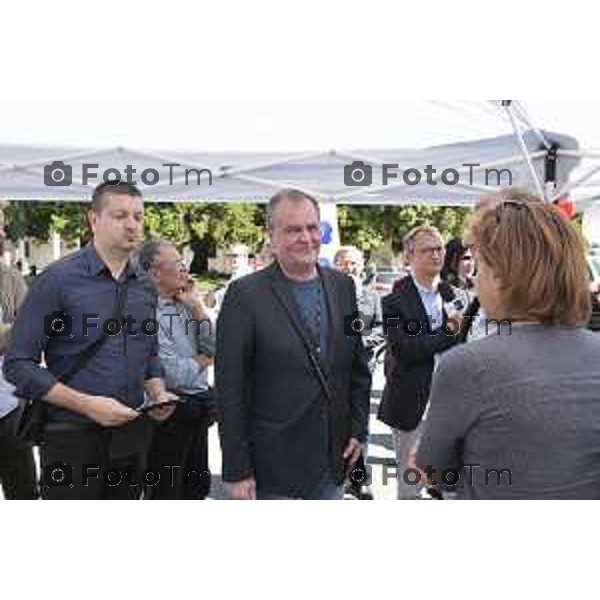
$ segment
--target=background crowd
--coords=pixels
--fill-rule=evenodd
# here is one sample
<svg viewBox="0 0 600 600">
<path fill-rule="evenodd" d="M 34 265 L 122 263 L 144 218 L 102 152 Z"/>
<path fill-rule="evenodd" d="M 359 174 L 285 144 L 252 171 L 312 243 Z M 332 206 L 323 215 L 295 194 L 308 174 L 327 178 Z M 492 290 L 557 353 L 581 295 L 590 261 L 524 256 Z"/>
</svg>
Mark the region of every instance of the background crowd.
<svg viewBox="0 0 600 600">
<path fill-rule="evenodd" d="M 594 330 L 597 302 L 580 234 L 558 209 L 523 191 L 511 188 L 483 199 L 469 217 L 462 235 L 445 242 L 439 230 L 428 222 L 415 226 L 402 238 L 403 271 L 393 273 L 390 293 L 380 293 L 358 247 L 342 246 L 329 267 L 319 263 L 321 236 L 318 202 L 304 192 L 283 189 L 269 201 L 265 225 L 271 258 L 253 272 L 240 262 L 227 285 L 206 303 L 173 241 L 154 237 L 140 245 L 144 223 L 144 201 L 134 185 L 100 185 L 89 207 L 90 243 L 31 277 L 29 293 L 17 270 L 0 265 L 2 324 L 0 343 L 5 378 L 0 389 L 0 481 L 6 498 L 91 499 L 205 499 L 211 488 L 207 431 L 218 421 L 226 490 L 233 499 L 340 499 L 348 489 L 356 499 L 373 498 L 362 478 L 368 458 L 368 428 L 372 371 L 383 356 L 386 383 L 377 417 L 392 429 L 398 471 L 397 498 L 595 498 L 600 496 L 600 462 L 595 433 L 600 425 L 600 340 Z M 40 466 L 34 461 L 33 448 L 38 447 Z"/>
</svg>

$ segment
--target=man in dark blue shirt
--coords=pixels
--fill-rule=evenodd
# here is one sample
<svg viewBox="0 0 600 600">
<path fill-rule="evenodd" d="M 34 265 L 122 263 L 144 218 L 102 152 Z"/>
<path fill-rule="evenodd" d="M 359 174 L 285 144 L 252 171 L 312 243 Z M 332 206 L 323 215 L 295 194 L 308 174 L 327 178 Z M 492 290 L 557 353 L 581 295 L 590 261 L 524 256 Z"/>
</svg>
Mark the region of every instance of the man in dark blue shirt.
<svg viewBox="0 0 600 600">
<path fill-rule="evenodd" d="M 18 394 L 51 405 L 41 447 L 43 496 L 47 498 L 134 498 L 142 481 L 143 458 L 152 432 L 149 422 L 134 409 L 143 404 L 146 392 L 150 402 L 158 404 L 170 398 L 163 385 L 154 323 L 156 296 L 144 273 L 129 260 L 140 239 L 143 225 L 143 200 L 137 187 L 124 183 L 101 184 L 93 194 L 89 219 L 94 238 L 89 245 L 49 266 L 35 281 L 20 311 L 12 332 L 12 342 L 4 363 L 5 377 L 17 387 Z M 111 334 L 96 353 L 66 384 L 59 378 L 80 354 L 104 333 L 105 327 Z M 121 314 L 124 319 L 123 325 L 110 322 L 115 313 L 116 299 L 120 293 L 125 299 Z M 170 417 L 173 407 L 157 407 L 149 415 L 157 421 Z"/>
</svg>

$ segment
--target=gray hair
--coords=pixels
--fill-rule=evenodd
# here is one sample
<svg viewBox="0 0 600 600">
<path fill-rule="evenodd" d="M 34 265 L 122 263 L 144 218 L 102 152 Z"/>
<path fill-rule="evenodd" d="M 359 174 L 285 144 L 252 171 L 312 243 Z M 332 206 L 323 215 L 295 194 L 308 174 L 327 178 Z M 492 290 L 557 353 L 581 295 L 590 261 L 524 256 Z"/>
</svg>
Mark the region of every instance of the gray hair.
<svg viewBox="0 0 600 600">
<path fill-rule="evenodd" d="M 156 260 L 162 248 L 168 246 L 172 246 L 171 242 L 159 238 L 155 238 L 145 242 L 137 252 L 137 261 L 138 263 L 144 271 L 149 271 L 154 265 L 155 267 Z"/>
<path fill-rule="evenodd" d="M 345 246 L 341 246 L 337 251 L 334 256 L 334 261 L 333 259 L 334 264 L 338 262 L 345 256 L 349 254 L 353 255 L 357 257 L 364 262 L 364 254 L 360 249 L 355 246 L 349 245 Z"/>
<path fill-rule="evenodd" d="M 437 228 L 433 226 L 425 224 L 415 227 L 408 232 L 404 237 L 402 241 L 402 246 L 405 253 L 413 252 L 415 247 L 416 238 L 421 234 L 428 233 L 426 234 L 436 235 L 441 237 L 441 234 Z"/>
<path fill-rule="evenodd" d="M 307 193 L 297 189 L 287 188 L 279 191 L 270 199 L 267 208 L 267 226 L 269 231 L 273 231 L 274 221 L 274 216 L 277 206 L 284 200 L 289 200 L 293 202 L 308 201 L 313 205 L 319 216 L 320 214 L 320 210 L 318 202 L 314 197 Z"/>
</svg>

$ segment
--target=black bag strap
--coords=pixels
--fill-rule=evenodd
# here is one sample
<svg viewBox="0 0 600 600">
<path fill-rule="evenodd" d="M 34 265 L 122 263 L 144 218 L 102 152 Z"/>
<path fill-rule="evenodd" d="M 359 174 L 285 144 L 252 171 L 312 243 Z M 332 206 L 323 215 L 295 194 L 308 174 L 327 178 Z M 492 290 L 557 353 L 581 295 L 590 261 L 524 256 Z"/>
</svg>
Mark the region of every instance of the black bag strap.
<svg viewBox="0 0 600 600">
<path fill-rule="evenodd" d="M 285 312 L 292 327 L 302 342 L 308 354 L 309 360 L 322 389 L 328 404 L 331 406 L 333 401 L 333 396 L 325 374 L 311 344 L 300 328 L 296 316 L 291 312 L 291 308 L 282 296 L 280 291 L 276 287 L 272 287 Z"/>
<path fill-rule="evenodd" d="M 57 377 L 60 382 L 66 384 L 95 356 L 108 339 L 109 335 L 104 330 L 102 335 L 78 354 L 74 362 L 64 371 Z M 123 312 L 128 292 L 129 284 L 129 280 L 127 277 L 123 284 L 118 287 L 113 312 L 112 319 L 119 320 L 123 319 Z"/>
</svg>

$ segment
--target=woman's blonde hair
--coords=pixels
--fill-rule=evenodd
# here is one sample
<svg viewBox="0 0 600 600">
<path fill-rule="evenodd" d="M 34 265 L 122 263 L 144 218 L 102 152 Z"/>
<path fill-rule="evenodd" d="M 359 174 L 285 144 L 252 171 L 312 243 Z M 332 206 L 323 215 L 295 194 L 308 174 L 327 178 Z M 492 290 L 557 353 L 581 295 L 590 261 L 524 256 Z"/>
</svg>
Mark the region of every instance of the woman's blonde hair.
<svg viewBox="0 0 600 600">
<path fill-rule="evenodd" d="M 479 259 L 484 261 L 501 281 L 502 302 L 512 320 L 533 320 L 544 324 L 581 325 L 588 323 L 591 311 L 591 301 L 584 241 L 579 233 L 556 207 L 518 188 L 509 188 L 482 199 L 468 223 L 465 238 L 468 244 L 474 247 Z"/>
</svg>

